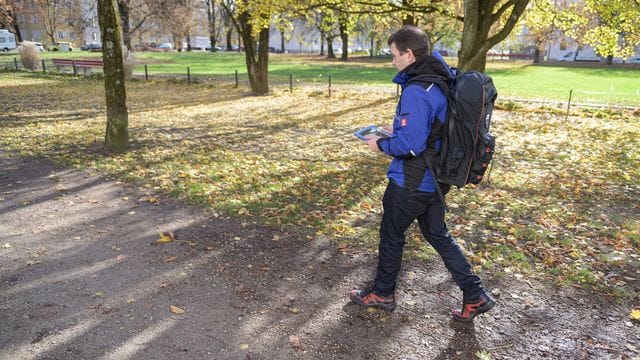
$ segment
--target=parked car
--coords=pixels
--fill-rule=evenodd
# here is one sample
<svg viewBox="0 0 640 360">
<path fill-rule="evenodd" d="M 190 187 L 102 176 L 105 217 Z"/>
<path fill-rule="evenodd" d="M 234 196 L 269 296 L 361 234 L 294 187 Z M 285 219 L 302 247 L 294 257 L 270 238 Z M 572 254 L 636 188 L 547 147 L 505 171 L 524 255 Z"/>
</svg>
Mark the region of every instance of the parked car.
<svg viewBox="0 0 640 360">
<path fill-rule="evenodd" d="M 164 51 L 169 51 L 173 50 L 173 45 L 170 43 L 162 43 L 157 46 L 157 49 Z"/>
<path fill-rule="evenodd" d="M 81 47 L 81 50 L 94 52 L 98 52 L 102 51 L 102 45 L 97 43 L 88 43 Z"/>
<path fill-rule="evenodd" d="M 24 41 L 21 43 L 20 44 L 21 46 L 28 43 L 33 44 L 39 52 L 41 52 L 46 51 L 46 50 L 42 43 L 38 42 Z"/>
<path fill-rule="evenodd" d="M 46 50 L 42 43 L 38 42 L 34 42 L 34 44 L 39 51 L 41 52 L 46 51 Z"/>
<path fill-rule="evenodd" d="M 52 51 L 73 51 L 73 45 L 69 42 L 56 42 L 49 46 L 49 50 Z"/>
<path fill-rule="evenodd" d="M 14 34 L 4 29 L 0 29 L 0 50 L 4 51 L 5 52 L 15 49 L 17 45 Z"/>
<path fill-rule="evenodd" d="M 640 63 L 640 56 L 634 56 L 630 58 L 625 62 L 630 63 Z"/>
<path fill-rule="evenodd" d="M 563 62 L 570 61 L 574 61 L 574 53 L 572 52 L 570 52 L 566 54 L 565 55 L 558 59 L 558 61 Z"/>
</svg>

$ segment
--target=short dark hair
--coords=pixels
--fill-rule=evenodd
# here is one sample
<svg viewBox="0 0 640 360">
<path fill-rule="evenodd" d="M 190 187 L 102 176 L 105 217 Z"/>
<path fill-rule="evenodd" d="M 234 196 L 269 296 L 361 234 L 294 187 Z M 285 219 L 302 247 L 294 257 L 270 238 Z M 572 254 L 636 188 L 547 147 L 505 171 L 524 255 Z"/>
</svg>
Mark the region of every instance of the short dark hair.
<svg viewBox="0 0 640 360">
<path fill-rule="evenodd" d="M 430 52 L 429 40 L 424 31 L 415 26 L 409 25 L 405 25 L 398 30 L 389 37 L 388 42 L 389 47 L 393 43 L 395 43 L 398 50 L 404 52 L 411 49 L 417 59 L 427 56 Z"/>
</svg>

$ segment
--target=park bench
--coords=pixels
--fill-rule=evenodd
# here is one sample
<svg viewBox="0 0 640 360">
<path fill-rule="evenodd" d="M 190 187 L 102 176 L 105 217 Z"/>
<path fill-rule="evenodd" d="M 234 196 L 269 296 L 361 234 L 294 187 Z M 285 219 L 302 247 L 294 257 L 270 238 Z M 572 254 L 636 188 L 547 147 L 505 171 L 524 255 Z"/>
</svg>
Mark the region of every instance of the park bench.
<svg viewBox="0 0 640 360">
<path fill-rule="evenodd" d="M 73 70 L 73 74 L 76 75 L 77 73 L 77 69 L 82 69 L 86 76 L 88 69 L 90 73 L 92 68 L 103 68 L 103 63 L 102 59 L 89 59 L 83 60 L 61 59 L 51 59 L 58 72 L 65 68 L 71 67 Z"/>
</svg>

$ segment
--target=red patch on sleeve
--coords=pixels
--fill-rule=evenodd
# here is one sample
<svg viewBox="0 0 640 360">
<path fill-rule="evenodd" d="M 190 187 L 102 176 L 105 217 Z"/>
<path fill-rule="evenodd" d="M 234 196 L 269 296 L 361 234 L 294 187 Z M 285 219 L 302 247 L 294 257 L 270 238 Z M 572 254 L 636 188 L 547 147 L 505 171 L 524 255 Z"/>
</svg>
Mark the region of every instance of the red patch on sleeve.
<svg viewBox="0 0 640 360">
<path fill-rule="evenodd" d="M 403 127 L 407 125 L 407 120 L 406 118 L 402 118 L 400 123 L 400 127 L 401 126 Z"/>
</svg>

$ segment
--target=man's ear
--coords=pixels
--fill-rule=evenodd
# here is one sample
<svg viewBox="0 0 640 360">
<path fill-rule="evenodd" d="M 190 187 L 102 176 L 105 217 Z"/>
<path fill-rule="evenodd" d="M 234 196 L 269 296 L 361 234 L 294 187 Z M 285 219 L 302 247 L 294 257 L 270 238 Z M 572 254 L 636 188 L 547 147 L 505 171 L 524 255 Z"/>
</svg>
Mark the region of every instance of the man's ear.
<svg viewBox="0 0 640 360">
<path fill-rule="evenodd" d="M 416 59 L 416 57 L 412 49 L 407 49 L 406 52 L 408 52 L 410 55 L 412 61 L 415 61 Z"/>
</svg>

